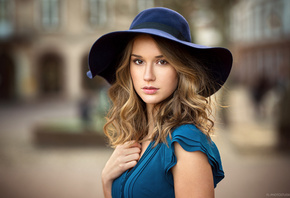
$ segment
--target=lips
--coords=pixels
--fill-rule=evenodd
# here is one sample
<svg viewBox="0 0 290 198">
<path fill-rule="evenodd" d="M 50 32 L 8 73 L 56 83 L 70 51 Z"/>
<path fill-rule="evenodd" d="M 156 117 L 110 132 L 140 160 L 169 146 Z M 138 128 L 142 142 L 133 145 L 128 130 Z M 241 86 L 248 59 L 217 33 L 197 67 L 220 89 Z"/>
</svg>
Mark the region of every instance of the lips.
<svg viewBox="0 0 290 198">
<path fill-rule="evenodd" d="M 145 94 L 147 94 L 151 95 L 156 93 L 156 92 L 160 89 L 152 86 L 146 86 L 141 89 L 143 90 Z"/>
</svg>

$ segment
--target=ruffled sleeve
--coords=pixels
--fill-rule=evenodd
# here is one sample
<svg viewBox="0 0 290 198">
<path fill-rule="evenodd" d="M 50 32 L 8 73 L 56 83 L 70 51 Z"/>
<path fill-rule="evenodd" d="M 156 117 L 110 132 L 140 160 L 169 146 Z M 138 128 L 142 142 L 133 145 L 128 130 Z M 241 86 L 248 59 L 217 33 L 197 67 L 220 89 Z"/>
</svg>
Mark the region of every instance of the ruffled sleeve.
<svg viewBox="0 0 290 198">
<path fill-rule="evenodd" d="M 224 174 L 221 161 L 220 156 L 218 149 L 213 141 L 209 140 L 205 134 L 203 133 L 193 125 L 187 124 L 188 125 L 183 125 L 177 128 L 171 133 L 172 139 L 168 138 L 167 140 L 169 148 L 165 152 L 165 160 L 164 158 L 166 176 L 168 181 L 173 184 L 173 179 L 172 174 L 170 170 L 177 162 L 177 160 L 174 151 L 174 142 L 178 142 L 184 150 L 191 152 L 197 151 L 201 151 L 207 155 L 210 164 L 212 168 L 214 180 L 214 187 L 224 178 Z"/>
</svg>

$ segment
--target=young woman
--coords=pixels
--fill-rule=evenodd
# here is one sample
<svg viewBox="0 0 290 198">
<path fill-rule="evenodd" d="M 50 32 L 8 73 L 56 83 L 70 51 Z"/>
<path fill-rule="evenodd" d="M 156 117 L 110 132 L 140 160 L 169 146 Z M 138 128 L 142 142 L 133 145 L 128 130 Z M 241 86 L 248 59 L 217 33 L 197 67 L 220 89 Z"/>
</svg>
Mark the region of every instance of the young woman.
<svg viewBox="0 0 290 198">
<path fill-rule="evenodd" d="M 134 197 L 143 198 L 198 197 L 214 197 L 214 188 L 224 177 L 220 156 L 217 147 L 209 138 L 213 131 L 214 122 L 210 119 L 211 113 L 210 98 L 225 82 L 230 72 L 232 64 L 232 57 L 230 52 L 223 48 L 212 48 L 191 43 L 189 26 L 185 19 L 175 11 L 165 8 L 152 8 L 143 11 L 136 16 L 129 30 L 109 33 L 98 39 L 92 47 L 89 56 L 89 64 L 90 70 L 87 75 L 92 78 L 96 75 L 102 76 L 112 85 L 109 91 L 112 106 L 107 116 L 107 121 L 104 130 L 115 150 L 103 170 L 102 175 L 103 188 L 105 197 Z"/>
</svg>

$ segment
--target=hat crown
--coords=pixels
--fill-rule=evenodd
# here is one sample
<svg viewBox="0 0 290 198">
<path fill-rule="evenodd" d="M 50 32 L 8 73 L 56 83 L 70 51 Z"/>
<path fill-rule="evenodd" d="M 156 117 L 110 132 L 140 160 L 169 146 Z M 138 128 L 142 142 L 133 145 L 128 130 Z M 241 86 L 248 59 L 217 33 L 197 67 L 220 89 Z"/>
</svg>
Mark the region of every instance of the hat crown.
<svg viewBox="0 0 290 198">
<path fill-rule="evenodd" d="M 161 30 L 170 34 L 176 37 L 177 39 L 182 40 L 189 42 L 191 42 L 190 28 L 189 27 L 188 23 L 184 17 L 178 13 L 170 9 L 166 8 L 156 7 L 158 8 L 153 8 L 147 9 L 139 13 L 135 18 L 132 23 L 130 27 L 130 31 L 132 29 L 145 29 L 143 28 L 156 29 Z"/>
</svg>

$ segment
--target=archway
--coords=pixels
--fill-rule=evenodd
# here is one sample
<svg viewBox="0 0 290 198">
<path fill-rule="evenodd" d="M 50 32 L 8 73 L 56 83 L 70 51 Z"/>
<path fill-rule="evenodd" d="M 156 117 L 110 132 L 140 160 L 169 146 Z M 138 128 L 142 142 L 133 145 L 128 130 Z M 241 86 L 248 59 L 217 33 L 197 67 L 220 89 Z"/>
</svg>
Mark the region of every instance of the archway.
<svg viewBox="0 0 290 198">
<path fill-rule="evenodd" d="M 63 61 L 59 55 L 53 53 L 49 53 L 44 55 L 43 55 L 40 60 L 39 67 L 39 89 L 41 94 L 44 95 L 58 94 L 62 92 L 63 90 Z"/>
</svg>

